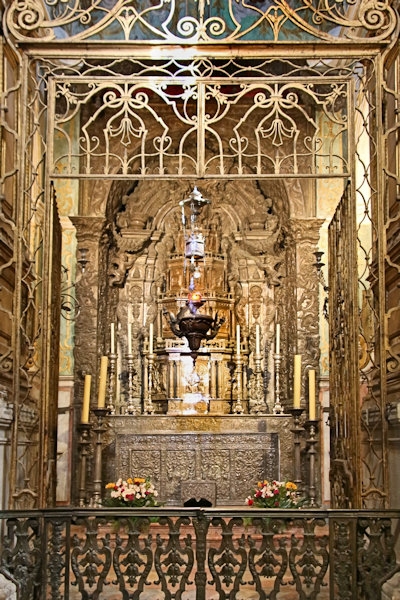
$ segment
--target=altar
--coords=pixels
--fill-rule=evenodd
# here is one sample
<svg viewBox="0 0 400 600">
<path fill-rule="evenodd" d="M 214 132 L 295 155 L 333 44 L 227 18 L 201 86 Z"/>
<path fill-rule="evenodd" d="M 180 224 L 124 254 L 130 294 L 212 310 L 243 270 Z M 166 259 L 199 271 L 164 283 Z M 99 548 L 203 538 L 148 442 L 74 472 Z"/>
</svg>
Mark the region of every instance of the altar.
<svg viewBox="0 0 400 600">
<path fill-rule="evenodd" d="M 109 253 L 108 285 L 104 284 L 103 309 L 91 319 L 102 316 L 101 337 L 102 356 L 96 356 L 95 401 L 90 390 L 91 370 L 87 350 L 94 344 L 85 326 L 77 330 L 76 360 L 85 381 L 77 396 L 83 396 L 80 424 L 81 442 L 77 450 L 81 474 L 78 504 L 101 504 L 105 482 L 133 476 L 148 477 L 157 488 L 163 505 L 182 506 L 191 497 L 207 499 L 213 506 L 242 505 L 260 479 L 294 480 L 304 487 L 310 471 L 314 496 L 315 437 L 307 447 L 304 420 L 315 421 L 315 375 L 318 362 L 318 283 L 314 254 L 321 222 L 306 220 L 307 240 L 288 237 L 288 230 L 296 226 L 264 190 L 251 183 L 239 197 L 229 183 L 204 182 L 201 191 L 195 186 L 188 194 L 183 183 L 170 188 L 167 201 L 153 183 L 139 184 L 115 203 L 112 228 L 104 251 Z M 303 291 L 297 273 L 291 267 L 297 261 L 308 284 Z M 94 291 L 78 288 L 82 302 Z M 284 193 L 276 188 L 277 199 Z"/>
<path fill-rule="evenodd" d="M 248 415 L 244 416 L 226 415 L 157 416 L 152 415 L 138 417 L 116 416 L 110 419 L 109 442 L 103 479 L 113 481 L 116 475 L 123 477 L 133 474 L 149 477 L 159 491 L 161 502 L 166 505 L 182 505 L 191 497 L 208 499 L 213 505 L 242 505 L 258 480 L 267 479 L 293 479 L 293 435 L 291 430 L 293 423 L 292 415 Z"/>
</svg>

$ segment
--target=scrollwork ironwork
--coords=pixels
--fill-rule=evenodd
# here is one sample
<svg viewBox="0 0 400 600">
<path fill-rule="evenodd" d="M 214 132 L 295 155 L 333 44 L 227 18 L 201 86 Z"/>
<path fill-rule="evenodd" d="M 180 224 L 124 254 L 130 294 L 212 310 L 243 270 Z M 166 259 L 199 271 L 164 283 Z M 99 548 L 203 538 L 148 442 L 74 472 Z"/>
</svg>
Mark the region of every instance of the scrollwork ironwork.
<svg viewBox="0 0 400 600">
<path fill-rule="evenodd" d="M 113 566 L 116 577 L 113 583 L 117 583 L 120 590 L 124 594 L 129 593 L 134 589 L 136 598 L 144 589 L 153 565 L 153 554 L 151 548 L 151 537 L 143 538 L 141 535 L 142 529 L 148 527 L 149 519 L 145 518 L 136 518 L 119 518 L 118 525 L 121 531 L 117 534 L 115 549 L 113 553 Z"/>
<path fill-rule="evenodd" d="M 316 535 L 316 528 L 324 526 L 324 521 L 318 519 L 294 519 L 293 525 L 300 525 L 304 532 L 304 538 L 301 540 L 293 535 L 291 539 L 291 547 L 289 555 L 289 566 L 298 593 L 301 594 L 305 586 L 309 591 L 312 587 L 316 596 L 320 593 L 321 587 L 325 585 L 324 580 L 329 564 L 328 539 L 328 535 Z"/>
<path fill-rule="evenodd" d="M 1 554 L 1 571 L 11 580 L 18 583 L 19 589 L 20 598 L 30 598 L 35 597 L 36 591 L 40 586 L 39 580 L 42 567 L 41 536 L 43 532 L 41 529 L 42 522 L 35 517 L 19 518 L 12 517 L 6 521 L 7 531 L 3 538 L 3 546 Z"/>
<path fill-rule="evenodd" d="M 285 534 L 278 536 L 279 532 L 284 532 L 286 528 L 286 524 L 285 520 L 271 520 L 267 518 L 254 518 L 253 525 L 259 529 L 262 537 L 259 544 L 250 536 L 248 536 L 248 542 L 250 547 L 248 559 L 249 563 L 249 568 L 252 575 L 257 592 L 263 597 L 263 579 L 273 579 L 273 589 L 269 598 L 276 598 L 282 586 L 287 585 L 284 580 L 287 570 L 289 562 L 289 555 L 286 547 L 287 541 Z"/>
<path fill-rule="evenodd" d="M 358 568 L 360 579 L 360 585 L 367 600 L 373 600 L 381 594 L 381 584 L 382 574 L 390 573 L 396 571 L 396 554 L 394 548 L 395 540 L 391 530 L 391 519 L 379 518 L 360 519 L 358 522 L 357 534 L 358 550 Z"/>
<path fill-rule="evenodd" d="M 39 37 L 43 41 L 52 41 L 61 35 L 77 41 L 84 41 L 112 39 L 135 42 L 194 43 L 230 43 L 262 40 L 299 42 L 301 39 L 312 42 L 336 40 L 338 35 L 351 40 L 370 38 L 377 40 L 387 40 L 395 26 L 395 13 L 388 0 L 378 1 L 364 0 L 358 3 L 354 0 L 346 2 L 335 0 L 289 2 L 282 0 L 267 3 L 232 0 L 213 6 L 206 0 L 199 0 L 188 5 L 184 0 L 161 1 L 150 5 L 144 1 L 119 0 L 113 3 L 96 0 L 83 4 L 77 1 L 66 4 L 60 1 L 48 0 L 43 4 L 36 0 L 23 0 L 17 3 L 11 3 L 7 15 L 7 24 L 10 31 L 17 40 L 26 40 L 32 37 Z"/>
<path fill-rule="evenodd" d="M 119 593 L 126 600 L 139 598 L 142 593 L 160 595 L 173 599 L 195 593 L 200 600 L 217 591 L 220 598 L 236 598 L 256 593 L 260 599 L 295 598 L 342 598 L 348 600 L 375 600 L 380 597 L 382 584 L 398 569 L 398 526 L 400 511 L 387 512 L 278 509 L 269 510 L 224 508 L 223 513 L 216 513 L 214 509 L 158 508 L 136 509 L 100 509 L 93 512 L 67 509 L 44 511 L 34 519 L 28 515 L 3 512 L 1 516 L 4 520 L 0 572 L 19 585 L 19 600 L 27 600 L 48 594 L 55 600 L 72 593 L 83 598 L 107 598 Z"/>
<path fill-rule="evenodd" d="M 190 524 L 190 518 L 181 517 L 174 521 L 166 517 L 162 517 L 159 524 L 168 526 L 168 539 L 164 540 L 161 536 L 157 536 L 157 547 L 154 554 L 154 565 L 159 578 L 162 590 L 166 597 L 170 597 L 172 589 L 179 588 L 175 595 L 180 596 L 191 582 L 189 578 L 193 574 L 194 560 L 193 542 L 190 532 L 180 541 L 181 526 Z"/>
<path fill-rule="evenodd" d="M 247 563 L 244 534 L 234 541 L 234 527 L 242 525 L 242 520 L 239 518 L 233 518 L 227 521 L 217 517 L 212 520 L 211 526 L 216 527 L 221 527 L 221 540 L 220 545 L 216 548 L 210 548 L 208 552 L 208 564 L 212 578 L 210 582 L 214 584 L 220 597 L 226 595 L 229 589 L 229 595 L 234 596 L 239 589 L 246 569 Z"/>
<path fill-rule="evenodd" d="M 173 82 L 166 78 L 161 65 L 153 70 L 153 77 L 158 70 L 163 79 L 148 77 L 132 84 L 109 76 L 102 81 L 75 79 L 57 81 L 55 91 L 56 110 L 55 122 L 58 138 L 57 151 L 51 159 L 53 176 L 99 176 L 128 177 L 136 174 L 142 177 L 203 175 L 258 176 L 313 174 L 318 177 L 327 172 L 346 177 L 349 173 L 347 142 L 349 83 L 325 79 L 322 85 L 319 77 L 305 82 L 267 81 L 253 83 L 237 75 L 234 82 L 192 82 L 180 76 Z M 79 116 L 80 125 L 79 149 L 73 150 L 69 140 L 70 128 Z M 318 121 L 318 115 L 327 119 L 334 135 L 325 137 Z M 221 131 L 221 121 L 226 125 L 228 117 L 231 122 L 229 130 Z M 96 99 L 99 108 L 88 110 Z M 75 172 L 79 155 L 80 173 Z M 139 239 L 145 242 L 145 230 Z M 340 142 L 341 154 L 335 149 Z"/>
<path fill-rule="evenodd" d="M 109 574 L 112 563 L 112 554 L 110 546 L 110 533 L 107 532 L 100 540 L 98 536 L 98 530 L 99 524 L 104 523 L 104 520 L 95 518 L 81 519 L 78 518 L 76 522 L 81 525 L 86 526 L 81 535 L 75 533 L 72 539 L 71 562 L 71 566 L 75 579 L 71 584 L 77 586 L 82 595 L 87 587 L 90 587 L 92 595 L 95 591 L 97 595 L 102 592 L 103 588 L 107 583 L 107 578 Z"/>
</svg>

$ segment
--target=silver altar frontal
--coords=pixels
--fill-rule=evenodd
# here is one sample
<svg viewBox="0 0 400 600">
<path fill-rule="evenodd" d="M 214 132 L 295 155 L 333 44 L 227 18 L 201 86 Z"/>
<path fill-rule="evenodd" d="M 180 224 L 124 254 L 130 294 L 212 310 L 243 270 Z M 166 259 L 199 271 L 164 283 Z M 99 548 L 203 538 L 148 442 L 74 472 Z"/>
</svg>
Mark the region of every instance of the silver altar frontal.
<svg viewBox="0 0 400 600">
<path fill-rule="evenodd" d="M 182 505 L 190 497 L 205 497 L 215 505 L 244 505 L 246 497 L 256 481 L 266 479 L 290 479 L 293 474 L 293 450 L 292 419 L 290 415 L 245 416 L 239 419 L 233 415 L 219 416 L 170 416 L 114 417 L 110 420 L 109 439 L 110 444 L 106 454 L 105 467 L 107 480 L 112 480 L 115 473 L 139 473 L 149 477 L 160 491 L 160 501 L 167 505 Z"/>
</svg>

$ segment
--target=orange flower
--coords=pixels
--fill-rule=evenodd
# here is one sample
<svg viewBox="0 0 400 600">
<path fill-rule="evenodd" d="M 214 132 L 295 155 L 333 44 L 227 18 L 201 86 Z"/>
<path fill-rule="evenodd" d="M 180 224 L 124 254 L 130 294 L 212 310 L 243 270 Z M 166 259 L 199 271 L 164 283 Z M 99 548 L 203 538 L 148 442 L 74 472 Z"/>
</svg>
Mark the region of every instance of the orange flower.
<svg viewBox="0 0 400 600">
<path fill-rule="evenodd" d="M 290 481 L 289 480 L 286 484 L 286 489 L 291 490 L 297 490 L 297 485 L 294 483 Z"/>
<path fill-rule="evenodd" d="M 111 489 L 115 488 L 115 483 L 111 482 L 109 483 L 107 483 L 105 487 L 107 488 L 105 489 Z"/>
<path fill-rule="evenodd" d="M 145 483 L 146 479 L 144 478 L 135 477 L 133 481 L 134 484 L 137 485 L 144 483 Z"/>
</svg>

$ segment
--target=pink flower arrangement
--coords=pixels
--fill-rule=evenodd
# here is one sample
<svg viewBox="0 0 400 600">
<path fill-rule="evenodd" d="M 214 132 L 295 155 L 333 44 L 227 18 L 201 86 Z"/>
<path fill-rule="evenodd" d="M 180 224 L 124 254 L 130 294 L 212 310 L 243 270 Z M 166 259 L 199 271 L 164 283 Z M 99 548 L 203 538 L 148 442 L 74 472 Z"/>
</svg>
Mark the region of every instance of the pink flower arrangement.
<svg viewBox="0 0 400 600">
<path fill-rule="evenodd" d="M 299 497 L 296 484 L 290 481 L 279 481 L 273 480 L 271 481 L 265 480 L 258 482 L 253 494 L 248 496 L 246 499 L 246 505 L 262 508 L 299 508 L 303 502 L 303 499 Z"/>
<path fill-rule="evenodd" d="M 108 506 L 140 507 L 149 506 L 158 506 L 157 499 L 158 493 L 154 486 L 149 479 L 138 477 L 130 477 L 125 480 L 120 478 L 115 482 L 106 483 L 106 489 L 110 490 L 110 497 L 103 500 L 103 505 Z"/>
</svg>

